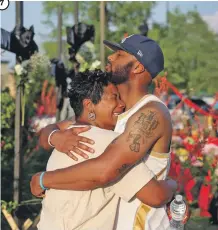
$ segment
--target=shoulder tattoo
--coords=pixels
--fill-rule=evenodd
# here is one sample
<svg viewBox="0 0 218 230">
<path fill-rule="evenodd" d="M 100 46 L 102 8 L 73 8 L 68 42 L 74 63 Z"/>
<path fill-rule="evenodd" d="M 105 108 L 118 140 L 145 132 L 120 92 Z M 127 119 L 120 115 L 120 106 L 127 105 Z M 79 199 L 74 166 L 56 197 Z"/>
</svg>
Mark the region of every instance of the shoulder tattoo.
<svg viewBox="0 0 218 230">
<path fill-rule="evenodd" d="M 134 123 L 133 126 L 130 131 L 127 138 L 127 142 L 129 143 L 129 147 L 131 151 L 135 152 L 139 152 L 141 144 L 144 144 L 146 140 L 147 139 L 152 137 L 159 124 L 158 118 L 156 112 L 151 110 L 147 110 L 149 111 L 140 114 L 137 119 Z"/>
</svg>

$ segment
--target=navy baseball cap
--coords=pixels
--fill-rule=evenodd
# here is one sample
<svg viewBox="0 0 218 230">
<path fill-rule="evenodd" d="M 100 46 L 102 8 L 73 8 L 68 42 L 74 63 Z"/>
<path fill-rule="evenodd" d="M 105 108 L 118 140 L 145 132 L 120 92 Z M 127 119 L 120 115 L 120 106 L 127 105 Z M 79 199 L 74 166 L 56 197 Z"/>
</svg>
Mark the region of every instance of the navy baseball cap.
<svg viewBox="0 0 218 230">
<path fill-rule="evenodd" d="M 152 78 L 156 77 L 164 68 L 164 58 L 163 53 L 157 42 L 145 36 L 137 34 L 133 34 L 123 39 L 120 44 L 115 43 L 105 40 L 103 42 L 106 46 L 115 51 L 120 50 L 122 50 L 129 53 L 136 57 L 136 58 L 145 68 L 151 75 Z"/>
</svg>

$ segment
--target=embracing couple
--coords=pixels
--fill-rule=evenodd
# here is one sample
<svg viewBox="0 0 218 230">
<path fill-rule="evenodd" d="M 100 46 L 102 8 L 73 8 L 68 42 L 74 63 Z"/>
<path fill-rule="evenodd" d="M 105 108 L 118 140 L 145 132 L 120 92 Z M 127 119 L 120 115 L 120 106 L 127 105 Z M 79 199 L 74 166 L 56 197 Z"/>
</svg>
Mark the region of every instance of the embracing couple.
<svg viewBox="0 0 218 230">
<path fill-rule="evenodd" d="M 157 97 L 148 93 L 148 88 L 152 81 L 164 67 L 164 59 L 162 51 L 156 42 L 142 35 L 132 35 L 122 40 L 120 44 L 104 41 L 104 44 L 115 52 L 108 57 L 107 72 L 98 70 L 79 73 L 73 78 L 69 92 L 70 103 L 75 113 L 75 119 L 50 125 L 43 129 L 40 138 L 41 145 L 45 148 L 55 147 L 47 164 L 46 172 L 39 172 L 32 177 L 31 188 L 33 195 L 40 196 L 45 193 L 42 203 L 42 209 L 40 221 L 38 225 L 39 230 L 130 230 L 166 230 L 169 226 L 169 219 L 166 212 L 166 204 L 171 200 L 177 188 L 176 182 L 172 180 L 167 180 L 168 171 L 170 167 L 170 148 L 172 133 L 171 117 L 167 108 Z"/>
</svg>

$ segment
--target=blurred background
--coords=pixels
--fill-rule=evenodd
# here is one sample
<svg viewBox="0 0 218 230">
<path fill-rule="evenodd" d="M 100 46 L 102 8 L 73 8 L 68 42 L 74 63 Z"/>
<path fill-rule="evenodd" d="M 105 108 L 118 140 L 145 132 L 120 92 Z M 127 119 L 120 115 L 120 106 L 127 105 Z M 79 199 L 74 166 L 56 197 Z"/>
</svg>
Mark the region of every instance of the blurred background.
<svg viewBox="0 0 218 230">
<path fill-rule="evenodd" d="M 2 229 L 16 229 L 17 224 L 24 229 L 34 229 L 40 217 L 41 200 L 32 197 L 29 187 L 30 178 L 36 172 L 44 170 L 50 153 L 42 149 L 38 144 L 38 138 L 41 128 L 58 120 L 63 120 L 74 115 L 67 97 L 67 89 L 70 82 L 77 72 L 87 69 L 104 68 L 110 51 L 103 46 L 102 41 L 106 39 L 119 43 L 123 38 L 134 33 L 146 35 L 158 42 L 163 50 L 165 57 L 165 69 L 154 81 L 150 90 L 163 100 L 169 108 L 173 120 L 172 161 L 170 174 L 179 184 L 178 193 L 182 194 L 189 204 L 192 212 L 191 218 L 184 229 L 218 229 L 218 63 L 218 2 L 127 2 L 123 1 L 97 2 L 92 1 L 68 2 L 10 2 L 8 9 L 1 12 L 1 183 L 1 206 L 2 210 L 1 225 Z"/>
</svg>

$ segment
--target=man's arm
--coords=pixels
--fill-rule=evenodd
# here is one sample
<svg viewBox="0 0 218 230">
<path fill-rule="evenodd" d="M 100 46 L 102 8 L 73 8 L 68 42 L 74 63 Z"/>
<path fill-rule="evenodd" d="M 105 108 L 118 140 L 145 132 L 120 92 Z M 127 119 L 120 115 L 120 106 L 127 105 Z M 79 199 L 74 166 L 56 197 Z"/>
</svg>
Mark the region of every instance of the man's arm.
<svg viewBox="0 0 218 230">
<path fill-rule="evenodd" d="M 146 204 L 153 207 L 158 207 L 163 205 L 167 203 L 171 199 L 177 188 L 177 184 L 174 180 L 157 181 L 154 179 L 155 175 L 151 168 L 146 165 L 143 160 L 142 160 L 131 168 L 131 170 L 120 180 L 112 186 L 112 191 L 117 195 L 127 202 L 129 202 L 132 198 L 137 197 L 141 201 Z M 164 173 L 163 169 L 159 167 L 159 172 Z M 160 173 L 158 173 L 157 178 L 159 177 Z M 164 169 L 167 170 L 167 167 Z M 158 170 L 158 168 L 155 169 Z"/>
<path fill-rule="evenodd" d="M 44 182 L 46 187 L 53 187 L 53 188 L 59 184 L 68 184 L 72 183 L 76 187 L 72 188 L 76 190 L 80 188 L 76 186 L 75 182 L 86 181 L 93 181 L 97 187 L 103 186 L 117 179 L 125 173 L 132 165 L 138 161 L 151 149 L 153 145 L 162 135 L 164 130 L 165 120 L 165 115 L 159 107 L 150 105 L 151 107 L 143 108 L 131 117 L 128 122 L 124 133 L 112 142 L 101 156 L 64 169 L 59 169 L 51 172 L 47 172 L 44 177 Z"/>
<path fill-rule="evenodd" d="M 164 124 L 164 115 L 162 118 L 161 110 L 151 107 L 146 109 L 143 109 L 134 115 L 129 121 L 124 134 L 115 140 L 99 158 L 93 159 L 75 166 L 46 173 L 43 181 L 45 186 L 49 188 L 76 190 L 87 190 L 102 186 L 116 179 L 121 175 L 138 160 L 144 156 L 144 153 L 148 151 L 156 141 L 162 135 L 161 130 L 164 130 L 160 123 Z M 169 197 L 172 192 L 172 188 L 164 182 L 158 182 L 152 179 L 150 183 L 146 185 L 148 189 L 152 186 L 152 191 L 156 191 L 155 201 L 158 202 L 152 206 L 158 206 L 170 199 Z M 146 193 L 141 192 L 136 194 L 139 199 L 146 203 L 145 200 L 147 198 L 142 195 Z M 123 152 L 120 152 L 121 148 Z"/>
<path fill-rule="evenodd" d="M 67 129 L 69 126 L 73 124 L 73 120 L 65 120 L 63 121 L 55 123 L 57 124 L 52 124 L 47 126 L 41 130 L 39 139 L 39 143 L 44 149 L 48 150 L 52 149 L 48 142 L 48 138 L 52 131 L 57 130 L 58 130 L 51 135 L 50 140 L 51 144 L 59 151 L 67 154 L 68 156 L 77 161 L 79 159 L 73 154 L 75 153 L 87 159 L 88 155 L 83 152 L 82 150 L 92 153 L 94 152 L 94 149 L 88 147 L 87 145 L 83 144 L 84 143 L 94 144 L 94 141 L 88 138 L 80 136 L 77 134 L 88 131 L 90 128 L 89 126 L 83 127 L 73 128 Z"/>
<path fill-rule="evenodd" d="M 40 132 L 39 142 L 40 146 L 47 150 L 48 150 L 52 149 L 52 145 L 51 147 L 48 142 L 48 138 L 51 132 L 55 130 L 64 130 L 71 125 L 72 125 L 72 121 L 68 120 L 63 120 L 65 121 L 54 123 L 56 124 L 51 124 L 42 129 Z M 54 134 L 53 134 L 51 138 L 53 138 Z M 52 141 L 51 143 L 53 143 Z"/>
<path fill-rule="evenodd" d="M 143 203 L 156 208 L 160 207 L 166 204 L 171 200 L 175 193 L 177 189 L 177 182 L 171 179 L 167 179 L 169 180 L 162 180 L 158 181 L 154 180 L 149 181 L 145 186 L 136 193 L 136 197 Z"/>
<path fill-rule="evenodd" d="M 141 202 L 145 204 L 155 208 L 160 207 L 168 203 L 172 198 L 177 189 L 177 185 L 175 181 L 170 179 L 165 181 L 161 180 L 162 181 L 156 181 L 153 177 L 147 184 L 138 191 L 135 195 Z M 36 174 L 32 177 L 32 179 L 30 185 L 32 194 L 38 197 L 41 197 L 44 192 L 41 188 L 39 184 L 39 179 L 41 172 Z M 83 182 L 78 182 L 76 186 L 77 188 L 79 185 L 81 191 L 92 190 L 96 188 L 94 182 L 90 181 L 81 181 Z M 59 184 L 53 188 L 63 190 L 74 190 L 75 185 L 71 183 L 72 184 Z M 120 197 L 123 198 L 122 194 Z M 134 186 L 130 184 L 129 186 Z M 118 196 L 121 194 L 117 194 Z"/>
</svg>

